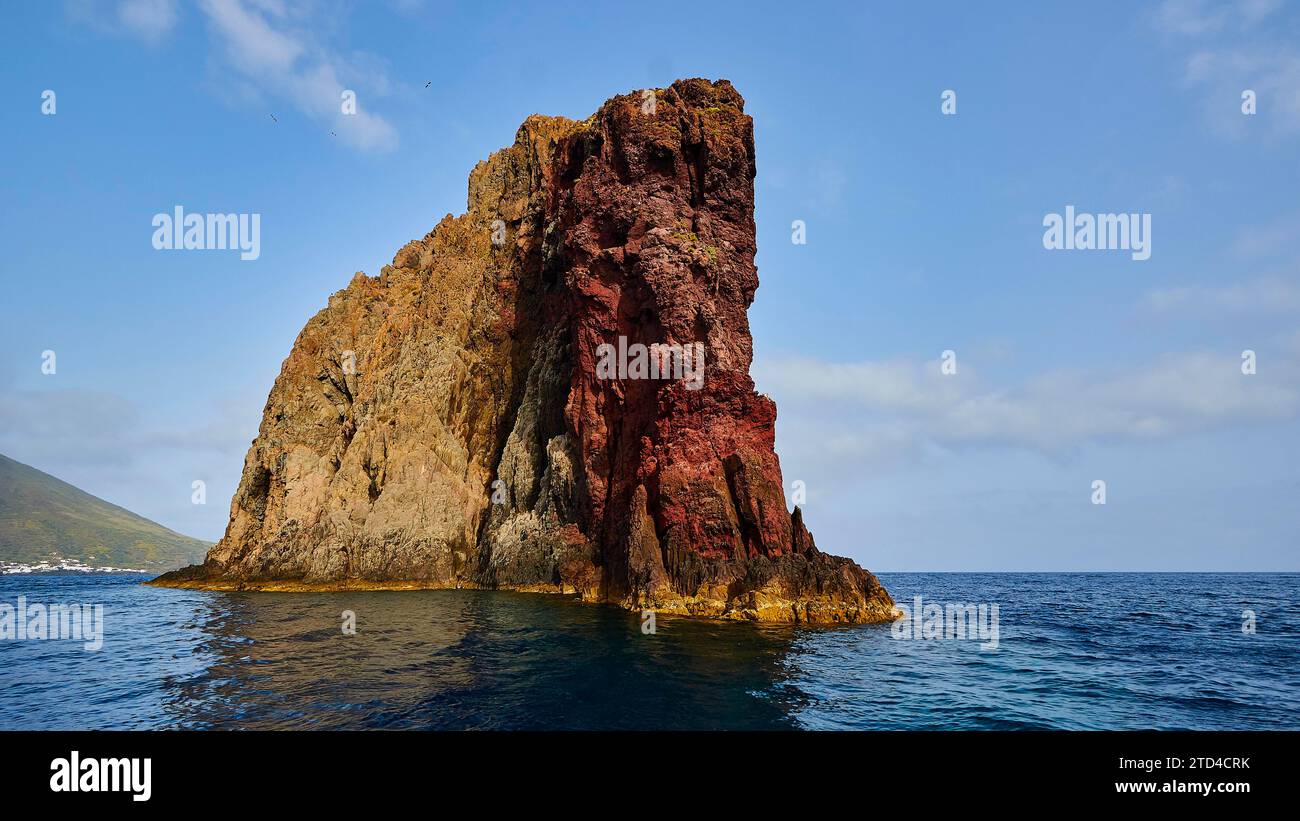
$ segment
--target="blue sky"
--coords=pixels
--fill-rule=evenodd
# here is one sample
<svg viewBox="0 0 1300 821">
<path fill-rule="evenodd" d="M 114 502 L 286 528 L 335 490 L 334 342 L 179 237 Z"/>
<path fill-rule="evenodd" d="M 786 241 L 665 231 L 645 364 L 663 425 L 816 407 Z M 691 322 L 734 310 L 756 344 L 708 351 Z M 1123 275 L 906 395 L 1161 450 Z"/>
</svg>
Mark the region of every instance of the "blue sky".
<svg viewBox="0 0 1300 821">
<path fill-rule="evenodd" d="M 301 325 L 359 270 L 374 274 L 401 245 L 465 206 L 466 175 L 534 112 L 584 118 L 610 96 L 694 76 L 732 80 L 755 118 L 760 289 L 751 313 L 757 387 L 778 401 L 778 448 L 787 481 L 807 484 L 807 518 L 820 546 L 880 570 L 1300 570 L 1300 548 L 1300 4 L 1264 0 L 1093 4 L 1012 10 L 1002 19 L 972 4 L 510 4 L 275 0 L 134 1 L 4 5 L 0 64 L 3 321 L 0 325 L 0 451 L 190 535 L 218 539 L 269 388 Z M 180 204 L 193 211 L 261 213 L 261 256 L 153 250 L 151 218 Z M 1118 251 L 1045 251 L 1042 219 L 1069 204 L 1084 212 L 1151 213 L 1152 256 L 1144 262 Z M 356 90 L 360 117 L 337 114 L 340 89 Z M 1257 351 L 1258 373 L 1240 373 L 1242 350 Z M 208 504 L 190 503 L 194 479 L 208 483 Z M 956 352 L 957 374 L 940 374 L 941 351 Z M 791 221 L 806 221 L 807 244 L 791 244 Z M 957 92 L 957 114 L 940 112 L 943 90 Z M 56 351 L 57 374 L 41 373 L 42 351 Z M 1241 113 L 1243 89 L 1256 91 L 1257 113 Z M 1095 479 L 1107 482 L 1107 504 L 1091 504 Z M 56 114 L 41 114 L 43 90 L 56 92 Z"/>
</svg>

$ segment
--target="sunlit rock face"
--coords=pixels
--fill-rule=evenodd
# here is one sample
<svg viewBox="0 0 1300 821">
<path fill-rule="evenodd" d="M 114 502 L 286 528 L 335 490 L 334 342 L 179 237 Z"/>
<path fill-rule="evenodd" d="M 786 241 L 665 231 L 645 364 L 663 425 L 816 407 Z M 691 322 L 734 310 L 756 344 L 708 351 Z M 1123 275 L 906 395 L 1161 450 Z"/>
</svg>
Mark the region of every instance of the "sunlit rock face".
<svg viewBox="0 0 1300 821">
<path fill-rule="evenodd" d="M 731 83 L 694 80 L 611 99 L 584 122 L 532 115 L 519 127 L 514 144 L 475 166 L 469 177 L 468 211 L 403 247 L 376 278 L 357 274 L 300 333 L 270 393 L 257 439 L 249 450 L 225 535 L 201 565 L 169 574 L 156 583 L 210 588 L 483 587 L 578 593 L 585 599 L 685 614 L 777 622 L 867 622 L 893 619 L 893 602 L 874 577 L 851 561 L 819 552 L 798 510 L 788 512 L 774 440 L 775 404 L 753 390 L 748 310 L 756 291 L 753 123 Z"/>
</svg>

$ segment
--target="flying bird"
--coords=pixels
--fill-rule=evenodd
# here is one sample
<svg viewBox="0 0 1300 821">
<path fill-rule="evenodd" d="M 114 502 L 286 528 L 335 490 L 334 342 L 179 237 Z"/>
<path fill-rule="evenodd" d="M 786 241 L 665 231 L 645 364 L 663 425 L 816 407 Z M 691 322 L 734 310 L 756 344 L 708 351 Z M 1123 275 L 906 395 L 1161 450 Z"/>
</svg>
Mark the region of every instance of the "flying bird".
<svg viewBox="0 0 1300 821">
<path fill-rule="evenodd" d="M 426 88 L 430 87 L 431 81 L 427 82 L 426 83 L 425 89 Z"/>
<path fill-rule="evenodd" d="M 275 118 L 274 114 L 270 114 L 271 118 L 277 123 L 278 123 L 278 119 Z"/>
</svg>

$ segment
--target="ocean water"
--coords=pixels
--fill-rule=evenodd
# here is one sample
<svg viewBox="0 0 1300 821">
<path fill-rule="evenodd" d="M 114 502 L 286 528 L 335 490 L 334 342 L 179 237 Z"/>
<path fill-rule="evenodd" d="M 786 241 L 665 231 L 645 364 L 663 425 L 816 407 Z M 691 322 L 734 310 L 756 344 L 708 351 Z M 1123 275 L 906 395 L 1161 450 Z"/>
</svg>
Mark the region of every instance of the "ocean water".
<svg viewBox="0 0 1300 821">
<path fill-rule="evenodd" d="M 93 653 L 74 640 L 0 640 L 0 728 L 775 729 L 1300 729 L 1300 574 L 880 574 L 897 601 L 998 603 L 998 648 L 981 650 L 980 640 L 895 638 L 890 626 L 823 628 L 764 627 L 659 616 L 653 636 L 642 633 L 640 614 L 555 596 L 479 591 L 434 591 L 296 594 L 214 593 L 143 588 L 141 575 L 54 574 L 0 577 L 0 602 L 103 604 L 104 646 Z M 356 613 L 357 634 L 343 635 L 341 613 Z M 1256 633 L 1242 633 L 1245 610 L 1256 613 Z"/>
</svg>

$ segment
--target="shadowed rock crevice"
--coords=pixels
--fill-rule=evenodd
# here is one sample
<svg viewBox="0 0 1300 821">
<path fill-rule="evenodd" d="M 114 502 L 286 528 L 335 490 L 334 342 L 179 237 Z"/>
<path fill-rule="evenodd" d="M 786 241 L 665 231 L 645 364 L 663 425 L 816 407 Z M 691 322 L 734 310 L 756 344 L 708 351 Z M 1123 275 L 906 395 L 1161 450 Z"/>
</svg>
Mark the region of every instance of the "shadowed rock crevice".
<svg viewBox="0 0 1300 821">
<path fill-rule="evenodd" d="M 775 406 L 749 379 L 752 343 L 746 314 L 756 291 L 753 125 L 731 83 L 685 80 L 656 91 L 652 112 L 638 93 L 613 98 L 584 122 L 533 115 L 519 128 L 514 144 L 478 164 L 469 175 L 467 213 L 443 218 L 430 234 L 403 247 L 376 278 L 358 274 L 303 328 L 276 381 L 231 508 L 230 525 L 204 564 L 161 577 L 156 584 L 217 588 L 486 587 L 577 593 L 585 599 L 694 615 L 784 622 L 866 622 L 892 619 L 893 603 L 874 578 L 853 563 L 818 552 L 798 510 L 788 512 L 774 442 Z M 626 344 L 704 346 L 703 384 L 670 379 L 607 379 L 597 374 L 598 348 Z"/>
</svg>

